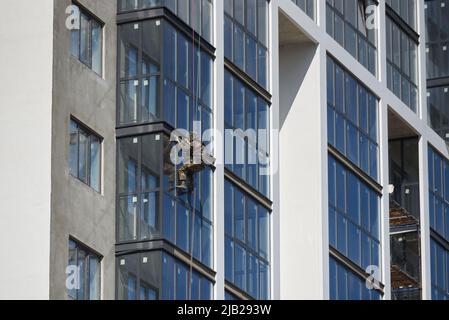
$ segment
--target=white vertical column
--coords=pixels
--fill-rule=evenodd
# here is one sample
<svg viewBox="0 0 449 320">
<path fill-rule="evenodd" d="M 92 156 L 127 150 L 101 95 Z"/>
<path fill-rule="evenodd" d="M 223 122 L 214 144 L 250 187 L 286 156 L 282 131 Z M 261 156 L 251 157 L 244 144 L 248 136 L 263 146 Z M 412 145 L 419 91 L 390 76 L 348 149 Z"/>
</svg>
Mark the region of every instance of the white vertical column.
<svg viewBox="0 0 449 320">
<path fill-rule="evenodd" d="M 387 85 L 387 57 L 386 20 L 386 6 L 385 1 L 380 1 L 378 7 L 376 15 L 376 22 L 378 42 L 377 46 L 378 56 L 378 78 L 381 83 L 385 84 L 385 88 Z"/>
<path fill-rule="evenodd" d="M 280 282 L 282 299 L 327 299 L 329 294 L 328 285 L 329 280 L 328 269 L 329 252 L 328 245 L 327 148 L 326 103 L 326 48 L 311 41 L 300 42 L 283 44 L 279 49 L 279 91 L 279 105 L 274 107 L 279 109 L 279 117 L 280 137 L 279 141 L 280 217 Z M 280 0 L 283 12 L 290 16 L 300 15 L 312 23 L 310 19 L 290 2 L 286 0 Z"/>
<path fill-rule="evenodd" d="M 384 300 L 391 300 L 391 282 L 390 259 L 390 237 L 389 200 L 390 196 L 389 191 L 389 151 L 388 116 L 389 106 L 385 100 L 381 99 L 379 103 L 379 138 L 380 182 L 383 188 L 380 210 L 381 210 L 380 221 L 381 234 L 380 238 L 381 244 L 381 263 L 380 267 L 382 272 L 381 281 L 385 285 L 384 292 Z M 386 7 L 385 2 L 381 1 L 378 6 L 376 20 L 378 40 L 378 77 L 382 83 L 387 83 L 387 68 L 386 17 L 385 13 Z"/>
<path fill-rule="evenodd" d="M 426 35 L 425 5 L 424 0 L 417 0 L 417 7 L 417 31 L 420 36 L 419 39 L 419 45 L 417 54 L 418 54 L 417 58 L 418 62 L 417 68 L 418 74 L 418 79 L 419 97 L 418 102 L 420 107 L 418 111 L 418 114 L 423 121 L 423 125 L 427 124 L 427 70 Z"/>
<path fill-rule="evenodd" d="M 281 288 L 280 281 L 280 272 L 281 268 L 280 263 L 280 253 L 281 249 L 280 238 L 280 189 L 279 166 L 279 136 L 271 134 L 271 159 L 272 167 L 276 170 L 272 175 L 272 190 L 273 210 L 271 216 L 271 244 L 271 297 L 276 300 L 280 299 L 280 292 Z M 270 1 L 269 20 L 270 68 L 271 82 L 270 86 L 272 94 L 271 121 L 271 128 L 274 130 L 279 130 L 279 45 L 278 0 Z"/>
<path fill-rule="evenodd" d="M 420 190 L 420 219 L 421 263 L 422 300 L 431 300 L 431 269 L 430 246 L 430 226 L 429 209 L 430 207 L 428 194 L 429 190 L 428 178 L 429 174 L 428 151 L 428 140 L 424 137 L 420 139 L 419 146 L 419 168 Z"/>
<path fill-rule="evenodd" d="M 320 152 L 321 156 L 321 182 L 321 207 L 319 212 L 321 216 L 320 219 L 322 234 L 322 244 L 321 259 L 323 264 L 322 269 L 323 276 L 322 283 L 322 299 L 329 300 L 330 298 L 330 285 L 329 262 L 329 200 L 328 187 L 329 183 L 328 164 L 328 151 L 327 116 L 327 53 L 324 47 L 319 46 L 318 51 L 319 57 L 320 89 L 320 124 L 321 128 L 320 132 L 321 140 L 321 148 Z"/>
<path fill-rule="evenodd" d="M 380 227 L 381 255 L 380 266 L 382 273 L 381 279 L 380 279 L 385 286 L 384 291 L 384 300 L 391 300 L 391 283 L 390 260 L 390 236 L 389 199 L 390 196 L 389 191 L 389 156 L 388 147 L 389 143 L 388 128 L 388 106 L 382 99 L 379 104 L 379 135 L 380 139 L 379 144 L 380 148 L 380 171 L 381 183 L 383 187 L 380 210 Z"/>
<path fill-rule="evenodd" d="M 326 32 L 326 1 L 315 0 L 315 8 L 316 6 L 315 13 L 315 18 L 316 22 L 324 35 Z"/>
<path fill-rule="evenodd" d="M 215 299 L 220 300 L 224 300 L 225 268 L 225 247 L 224 242 L 225 238 L 224 195 L 224 155 L 223 140 L 221 136 L 216 136 L 214 141 L 215 149 L 215 155 L 217 159 L 217 167 L 215 171 L 214 187 L 215 195 L 214 207 L 215 217 L 215 238 L 214 245 L 215 243 L 214 257 L 216 274 Z M 214 79 L 215 95 L 215 108 L 214 112 L 215 128 L 219 133 L 224 134 L 224 41 L 224 12 L 223 1 L 214 1 L 214 25 L 216 54 Z"/>
<path fill-rule="evenodd" d="M 417 21 L 418 32 L 420 35 L 420 41 L 418 49 L 418 67 L 419 76 L 418 80 L 419 94 L 419 103 L 420 107 L 418 113 L 422 120 L 423 129 L 428 129 L 422 131 L 422 136 L 419 143 L 419 168 L 420 190 L 420 218 L 421 264 L 422 300 L 431 300 L 431 268 L 430 245 L 430 223 L 429 210 L 430 206 L 429 199 L 429 181 L 428 144 L 427 132 L 431 132 L 431 130 L 427 125 L 427 65 L 426 41 L 425 10 L 425 0 L 418 0 L 417 11 L 418 12 Z"/>
<path fill-rule="evenodd" d="M 327 112 L 327 51 L 325 46 L 319 46 L 318 49 L 319 58 L 320 88 L 320 118 L 321 132 L 320 130 L 321 142 L 321 179 L 322 205 L 320 210 L 321 218 L 322 240 L 322 248 L 321 257 L 323 265 L 322 268 L 323 276 L 322 281 L 322 299 L 329 300 L 330 298 L 330 285 L 329 262 L 329 201 L 328 186 L 329 182 L 328 165 L 328 140 L 327 129 L 328 125 Z M 317 8 L 316 11 L 316 20 L 322 33 L 326 35 L 326 1 L 321 1 L 317 0 L 315 4 Z"/>
</svg>

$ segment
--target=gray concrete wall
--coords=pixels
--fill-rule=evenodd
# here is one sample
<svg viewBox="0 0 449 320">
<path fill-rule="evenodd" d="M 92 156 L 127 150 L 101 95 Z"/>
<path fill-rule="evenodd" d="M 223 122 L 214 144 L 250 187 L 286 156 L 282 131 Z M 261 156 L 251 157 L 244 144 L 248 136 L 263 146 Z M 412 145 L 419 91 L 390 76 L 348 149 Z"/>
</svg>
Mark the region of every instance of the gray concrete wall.
<svg viewBox="0 0 449 320">
<path fill-rule="evenodd" d="M 65 272 L 68 260 L 68 241 L 70 235 L 104 256 L 102 263 L 102 299 L 115 299 L 115 264 L 114 255 L 115 233 L 115 155 L 116 67 L 116 1 L 106 0 L 78 1 L 104 22 L 104 59 L 103 78 L 70 55 L 70 32 L 65 25 L 67 17 L 66 8 L 71 4 L 71 0 L 57 0 L 54 7 L 54 42 L 52 148 L 51 248 L 50 277 L 50 299 L 67 299 L 67 293 L 65 285 L 66 276 Z M 101 195 L 69 174 L 69 122 L 72 115 L 104 138 L 103 146 L 102 181 L 103 189 Z"/>
<path fill-rule="evenodd" d="M 28 0 L 1 0 L 2 16 L 0 23 L 0 98 L 0 155 L 0 251 L 2 255 L 0 262 L 0 299 L 49 299 L 50 220 L 51 170 L 51 126 L 53 22 L 53 0 L 40 1 L 38 6 Z"/>
</svg>

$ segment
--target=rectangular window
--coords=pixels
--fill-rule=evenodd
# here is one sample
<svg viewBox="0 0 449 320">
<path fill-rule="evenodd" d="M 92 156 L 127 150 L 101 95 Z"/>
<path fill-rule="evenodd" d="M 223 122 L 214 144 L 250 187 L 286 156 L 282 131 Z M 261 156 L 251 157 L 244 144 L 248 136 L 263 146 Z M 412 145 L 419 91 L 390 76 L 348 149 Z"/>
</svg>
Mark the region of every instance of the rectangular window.
<svg viewBox="0 0 449 320">
<path fill-rule="evenodd" d="M 209 129 L 211 124 L 206 117 L 202 119 L 201 114 L 213 114 L 213 57 L 197 46 L 190 43 L 185 35 L 172 26 L 171 22 L 154 19 L 138 23 L 123 24 L 119 26 L 120 92 L 118 126 L 125 126 L 140 124 L 145 124 L 164 121 L 175 128 L 182 128 L 190 130 L 194 121 L 202 121 L 204 125 L 209 125 L 203 129 Z"/>
<path fill-rule="evenodd" d="M 379 205 L 380 197 L 376 192 L 333 157 L 329 155 L 329 227 L 330 243 L 332 247 L 348 258 L 364 270 L 371 265 L 375 265 L 380 267 L 378 255 L 371 253 L 380 251 L 380 209 Z M 337 195 L 337 206 L 335 203 L 335 195 Z M 334 176 L 336 173 L 336 181 Z"/>
<path fill-rule="evenodd" d="M 195 190 L 198 190 L 196 198 L 185 196 L 174 184 L 176 171 L 170 159 L 170 154 L 164 154 L 164 150 L 169 147 L 169 138 L 162 134 L 149 134 L 137 137 L 123 138 L 118 140 L 118 184 L 119 206 L 117 212 L 118 233 L 117 238 L 118 242 L 158 240 L 162 237 L 194 257 L 208 267 L 212 267 L 213 247 L 213 212 L 212 197 L 213 175 L 211 169 L 206 169 L 194 175 Z"/>
<path fill-rule="evenodd" d="M 207 41 L 212 44 L 213 38 L 213 4 L 212 0 L 192 0 L 188 1 L 184 0 L 119 0 L 119 5 L 118 9 L 119 13 L 123 13 L 131 11 L 149 9 L 164 6 L 176 15 L 193 29 Z"/>
<path fill-rule="evenodd" d="M 430 127 L 444 139 L 447 139 L 449 136 L 449 109 L 445 106 L 449 105 L 449 86 L 440 86 L 438 87 L 432 87 L 427 89 L 428 113 L 428 122 Z"/>
<path fill-rule="evenodd" d="M 335 0 L 327 0 L 326 11 L 327 28 L 327 33 L 331 36 L 341 45 L 366 68 L 375 76 L 377 73 L 377 38 L 375 26 L 370 26 L 369 21 L 375 13 L 371 8 L 377 8 L 377 1 L 369 0 L 347 0 L 343 1 Z M 303 3 L 306 1 L 297 1 Z"/>
<path fill-rule="evenodd" d="M 432 300 L 449 300 L 449 250 L 441 244 L 438 241 L 431 237 L 431 250 L 430 254 L 431 262 L 431 272 L 432 294 Z"/>
<path fill-rule="evenodd" d="M 91 187 L 98 192 L 101 192 L 101 172 L 102 150 L 102 138 L 95 134 L 89 129 L 80 124 L 72 118 L 70 122 L 69 160 L 70 174 Z"/>
<path fill-rule="evenodd" d="M 229 181 L 225 179 L 225 196 L 227 200 L 225 204 L 225 270 L 226 280 L 230 282 L 254 298 L 264 300 L 269 298 L 270 264 L 270 215 L 269 210 L 241 190 Z"/>
<path fill-rule="evenodd" d="M 449 34 L 446 27 L 449 16 L 449 6 L 446 0 L 434 0 L 430 1 L 425 1 L 426 27 L 427 55 L 427 66 L 428 78 L 433 79 L 447 77 L 449 76 L 449 51 L 448 46 Z"/>
<path fill-rule="evenodd" d="M 259 83 L 263 88 L 268 89 L 268 78 L 267 74 L 268 54 L 267 40 L 268 20 L 268 1 L 264 0 L 260 0 L 256 1 L 252 0 L 242 1 L 224 1 L 230 3 L 225 6 L 224 29 L 225 27 L 225 57 L 255 81 Z"/>
<path fill-rule="evenodd" d="M 416 29 L 417 15 L 417 9 L 416 0 L 386 0 L 386 4 L 402 18 L 403 21 L 409 25 L 412 29 Z"/>
<path fill-rule="evenodd" d="M 259 96 L 255 92 L 227 70 L 225 72 L 225 98 L 226 102 L 225 106 L 226 110 L 225 115 L 225 126 L 227 130 L 225 133 L 225 145 L 230 147 L 225 148 L 227 168 L 232 171 L 256 190 L 268 198 L 270 197 L 270 174 L 269 170 L 270 146 L 269 142 L 270 136 L 269 124 L 270 122 L 270 108 L 267 102 Z"/>
<path fill-rule="evenodd" d="M 69 240 L 69 259 L 68 261 L 69 273 L 68 277 L 70 278 L 68 290 L 68 295 L 70 299 L 79 300 L 99 300 L 101 297 L 101 262 L 102 258 L 96 254 L 91 252 L 84 246 L 78 243 L 73 240 Z"/>
<path fill-rule="evenodd" d="M 123 255 L 117 258 L 118 274 L 117 284 L 119 300 L 156 300 L 160 299 L 165 300 L 213 300 L 213 283 L 205 275 L 201 274 L 194 269 L 192 270 L 184 263 L 170 255 L 164 252 L 158 251 L 147 252 Z"/>
<path fill-rule="evenodd" d="M 328 142 L 340 152 L 372 178 L 377 181 L 378 177 L 378 99 L 364 86 L 359 82 L 348 72 L 344 70 L 330 57 L 328 57 L 327 68 L 328 114 Z"/>
<path fill-rule="evenodd" d="M 73 56 L 77 58 L 83 63 L 101 76 L 102 75 L 103 61 L 103 22 L 99 21 L 84 9 L 78 8 L 79 12 L 79 19 L 74 21 L 79 21 L 79 25 L 74 27 L 74 28 L 71 32 L 71 52 Z"/>
<path fill-rule="evenodd" d="M 315 0 L 292 0 L 295 4 L 303 10 L 310 18 L 314 19 L 315 15 Z"/>
<path fill-rule="evenodd" d="M 374 289 L 369 289 L 366 285 L 366 280 L 357 275 L 334 258 L 330 256 L 329 263 L 330 287 L 330 300 L 347 300 L 351 301 L 358 300 L 380 300 L 381 296 L 380 292 Z"/>
<path fill-rule="evenodd" d="M 429 193 L 430 207 L 431 209 L 429 213 L 430 217 L 430 227 L 443 238 L 449 241 L 449 220 L 447 219 L 449 211 L 449 160 L 446 159 L 430 146 L 429 147 Z"/>
<path fill-rule="evenodd" d="M 388 69 L 390 74 L 388 84 L 389 89 L 407 105 L 412 111 L 417 112 L 418 100 L 418 90 L 417 86 L 418 80 L 417 54 L 418 50 L 418 44 L 403 30 L 391 18 L 387 16 L 386 24 L 387 28 L 387 52 L 392 52 L 387 57 Z"/>
</svg>

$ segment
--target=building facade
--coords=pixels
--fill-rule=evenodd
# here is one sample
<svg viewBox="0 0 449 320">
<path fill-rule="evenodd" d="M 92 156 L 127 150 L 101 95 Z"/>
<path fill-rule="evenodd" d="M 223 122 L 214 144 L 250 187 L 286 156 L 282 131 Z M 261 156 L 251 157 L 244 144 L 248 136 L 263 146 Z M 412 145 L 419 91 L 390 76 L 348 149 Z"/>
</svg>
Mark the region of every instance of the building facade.
<svg viewBox="0 0 449 320">
<path fill-rule="evenodd" d="M 446 124 L 447 114 L 445 107 L 449 91 L 449 73 L 448 66 L 449 56 L 447 44 L 447 29 L 444 22 L 449 16 L 449 10 L 445 1 L 427 1 L 425 5 L 426 15 L 426 39 L 427 69 L 427 91 L 428 123 L 443 140 L 447 141 L 448 136 Z M 431 230 L 430 241 L 431 276 L 432 298 L 448 300 L 449 260 L 449 249 L 447 241 L 449 237 L 449 212 L 447 208 L 448 177 L 447 158 L 432 145 L 428 152 L 429 156 L 429 222 Z M 440 169 L 442 178 L 440 179 Z"/>
<path fill-rule="evenodd" d="M 46 0 L 31 9 L 27 1 L 7 0 L 3 5 L 6 14 L 0 25 L 3 106 L 0 110 L 3 138 L 1 205 L 0 242 L 6 257 L 0 268 L 0 298 L 157 300 L 272 299 L 393 300 L 449 298 L 449 161 L 447 119 L 449 75 L 448 36 L 449 0 L 306 0 L 154 0 Z"/>
</svg>

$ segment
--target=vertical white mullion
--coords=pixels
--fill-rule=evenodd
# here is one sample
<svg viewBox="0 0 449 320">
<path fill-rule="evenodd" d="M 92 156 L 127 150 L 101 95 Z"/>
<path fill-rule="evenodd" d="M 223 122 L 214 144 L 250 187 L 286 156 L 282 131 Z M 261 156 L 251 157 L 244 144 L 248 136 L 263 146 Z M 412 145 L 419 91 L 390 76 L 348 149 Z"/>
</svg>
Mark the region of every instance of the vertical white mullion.
<svg viewBox="0 0 449 320">
<path fill-rule="evenodd" d="M 381 272 L 381 282 L 385 285 L 384 292 L 384 300 L 391 300 L 391 284 L 390 261 L 390 234 L 389 203 L 390 194 L 389 193 L 389 155 L 388 148 L 389 144 L 388 121 L 388 113 L 389 108 L 386 100 L 380 97 L 378 109 L 379 141 L 380 182 L 383 187 L 380 210 L 380 225 L 381 257 L 380 264 Z M 376 13 L 377 39 L 378 39 L 377 48 L 377 66 L 378 78 L 386 87 L 387 79 L 387 60 L 386 21 L 386 5 L 384 1 L 380 1 Z"/>
<path fill-rule="evenodd" d="M 377 46 L 377 60 L 378 58 L 377 65 L 378 78 L 387 88 L 387 81 L 388 77 L 387 72 L 387 58 L 386 23 L 386 5 L 384 1 L 380 1 L 376 12 L 377 18 L 376 16 L 377 36 L 378 41 Z"/>
<path fill-rule="evenodd" d="M 270 172 L 271 178 L 270 188 L 273 201 L 273 208 L 270 218 L 270 260 L 270 298 L 275 300 L 280 299 L 281 295 L 280 276 L 280 248 L 280 200 L 279 153 L 279 134 L 270 134 L 269 139 L 270 160 L 271 166 Z M 269 84 L 272 94 L 272 105 L 270 109 L 270 123 L 269 128 L 275 132 L 274 130 L 279 130 L 279 48 L 278 15 L 279 5 L 278 0 L 269 1 L 268 14 L 268 32 L 267 36 L 268 40 L 269 68 Z"/>
<path fill-rule="evenodd" d="M 418 96 L 419 107 L 418 114 L 421 118 L 423 131 L 419 144 L 419 168 L 420 190 L 420 234 L 421 256 L 421 276 L 422 300 L 431 300 L 432 296 L 431 287 L 431 268 L 430 245 L 430 225 L 429 210 L 430 206 L 429 199 L 429 174 L 428 151 L 429 146 L 428 133 L 433 130 L 427 126 L 428 121 L 427 106 L 427 85 L 426 46 L 425 5 L 424 0 L 419 0 L 417 3 L 417 15 L 416 20 L 417 30 L 420 35 L 420 42 L 418 47 L 417 58 L 418 86 Z"/>
<path fill-rule="evenodd" d="M 215 231 L 214 252 L 214 267 L 216 271 L 216 284 L 214 288 L 214 298 L 220 300 L 224 300 L 225 282 L 225 244 L 224 189 L 224 150 L 223 146 L 224 128 L 224 10 L 223 1 L 213 1 L 214 37 L 215 42 L 216 52 L 216 57 L 214 65 L 214 86 L 215 90 L 214 99 L 215 110 L 214 115 L 214 128 L 216 134 L 214 138 L 214 148 L 217 161 L 217 166 L 215 171 L 214 188 L 215 193 L 214 210 L 215 215 L 214 224 Z"/>
<path fill-rule="evenodd" d="M 380 210 L 380 224 L 381 258 L 380 262 L 381 276 L 381 280 L 384 285 L 384 300 L 391 300 L 391 284 L 390 261 L 390 229 L 389 200 L 390 196 L 388 187 L 389 183 L 389 156 L 388 147 L 389 143 L 388 126 L 388 106 L 384 100 L 379 101 L 379 114 L 380 150 L 379 154 L 380 160 L 380 180 L 383 187 Z"/>
<path fill-rule="evenodd" d="M 429 148 L 427 138 L 421 137 L 419 144 L 419 168 L 420 190 L 420 235 L 421 257 L 421 276 L 422 298 L 424 300 L 431 300 L 432 296 L 431 293 L 431 268 L 430 245 L 430 225 L 429 210 L 430 206 L 429 199 L 429 183 L 428 181 L 429 173 L 428 152 Z"/>
<path fill-rule="evenodd" d="M 326 34 L 326 0 L 322 1 L 318 0 L 315 0 L 315 20 L 320 29 L 323 34 Z"/>
<path fill-rule="evenodd" d="M 320 148 L 321 156 L 321 165 L 321 210 L 320 208 L 321 217 L 320 221 L 322 233 L 321 244 L 322 276 L 322 291 L 321 298 L 325 300 L 330 300 L 330 285 L 329 262 L 329 201 L 328 186 L 329 182 L 328 165 L 328 146 L 327 123 L 327 54 L 326 49 L 320 46 L 318 49 L 320 74 L 320 100 L 321 150 Z"/>
<path fill-rule="evenodd" d="M 323 46 L 319 46 L 318 50 L 320 69 L 320 111 L 321 133 L 321 166 L 321 198 L 322 202 L 321 209 L 321 221 L 322 237 L 321 252 L 322 266 L 322 291 L 321 298 L 325 300 L 330 300 L 329 248 L 329 203 L 328 186 L 329 182 L 328 167 L 328 146 L 327 123 L 327 49 Z M 317 0 L 316 2 L 317 9 L 316 20 L 323 35 L 327 34 L 326 29 L 326 1 L 321 1 Z"/>
<path fill-rule="evenodd" d="M 423 124 L 427 124 L 428 119 L 427 108 L 427 70 L 426 35 L 425 7 L 424 0 L 419 0 L 417 3 L 417 21 L 416 23 L 417 27 L 417 31 L 419 34 L 419 40 L 417 56 L 417 67 L 416 65 L 418 76 L 418 95 L 419 93 L 418 102 L 418 116 L 423 120 Z"/>
</svg>

